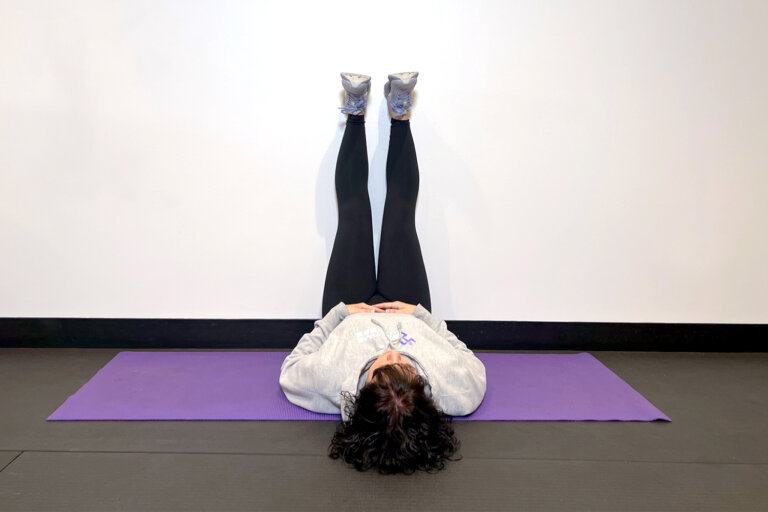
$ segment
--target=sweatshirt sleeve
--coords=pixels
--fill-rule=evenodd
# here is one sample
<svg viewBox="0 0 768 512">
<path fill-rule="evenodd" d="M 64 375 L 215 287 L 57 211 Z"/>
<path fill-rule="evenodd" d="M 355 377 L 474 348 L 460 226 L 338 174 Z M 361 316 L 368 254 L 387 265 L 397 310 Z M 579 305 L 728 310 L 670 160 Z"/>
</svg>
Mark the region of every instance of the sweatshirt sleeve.
<svg viewBox="0 0 768 512">
<path fill-rule="evenodd" d="M 423 321 L 439 335 L 456 349 L 461 363 L 460 367 L 452 369 L 455 373 L 449 381 L 462 383 L 463 392 L 448 394 L 442 393 L 438 398 L 443 412 L 449 415 L 460 416 L 467 415 L 475 411 L 481 403 L 485 395 L 486 389 L 486 370 L 484 365 L 468 347 L 451 332 L 447 328 L 446 322 L 435 317 L 425 308 L 419 303 L 412 314 Z"/>
<path fill-rule="evenodd" d="M 281 387 L 289 401 L 304 408 L 318 412 L 338 413 L 338 406 L 333 404 L 330 398 L 317 393 L 316 377 L 311 356 L 316 352 L 328 338 L 330 334 L 350 313 L 345 303 L 340 302 L 321 319 L 316 321 L 314 329 L 302 336 L 293 350 L 282 363 L 279 381 Z"/>
<path fill-rule="evenodd" d="M 419 303 L 414 311 L 413 315 L 423 321 L 438 334 L 449 342 L 453 347 L 462 352 L 474 355 L 472 351 L 466 347 L 466 344 L 457 338 L 456 335 L 448 330 L 446 322 L 435 317 L 425 308 Z"/>
</svg>

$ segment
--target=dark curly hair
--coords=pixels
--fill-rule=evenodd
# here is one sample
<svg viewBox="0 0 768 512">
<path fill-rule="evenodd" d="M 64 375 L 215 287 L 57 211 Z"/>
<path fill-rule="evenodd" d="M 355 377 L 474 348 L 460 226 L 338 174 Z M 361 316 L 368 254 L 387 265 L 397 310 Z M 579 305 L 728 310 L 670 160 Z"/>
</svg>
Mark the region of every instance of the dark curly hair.
<svg viewBox="0 0 768 512">
<path fill-rule="evenodd" d="M 419 469 L 430 473 L 445 469 L 444 460 L 461 460 L 461 456 L 452 458 L 461 445 L 454 435 L 451 417 L 444 415 L 425 391 L 426 379 L 400 364 L 392 364 L 379 367 L 374 371 L 371 381 L 362 388 L 356 396 L 343 392 L 348 402 L 345 410 L 349 420 L 338 425 L 328 450 L 331 459 L 341 458 L 362 472 L 377 466 L 380 474 L 404 473 L 409 475 Z"/>
</svg>

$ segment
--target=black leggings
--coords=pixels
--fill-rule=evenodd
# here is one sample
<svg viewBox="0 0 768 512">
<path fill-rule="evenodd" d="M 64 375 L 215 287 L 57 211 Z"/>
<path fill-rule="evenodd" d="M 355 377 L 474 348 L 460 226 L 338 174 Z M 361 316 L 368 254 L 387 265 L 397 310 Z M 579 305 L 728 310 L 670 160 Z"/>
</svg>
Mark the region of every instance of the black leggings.
<svg viewBox="0 0 768 512">
<path fill-rule="evenodd" d="M 409 120 L 392 120 L 386 167 L 387 192 L 384 210 L 379 253 L 378 280 L 374 260 L 372 218 L 367 186 L 368 178 L 368 165 L 364 123 L 364 115 L 348 115 L 335 170 L 335 183 L 339 213 L 338 227 L 327 271 L 323 295 L 322 316 L 341 301 L 347 304 L 363 302 L 373 305 L 381 302 L 400 301 L 415 305 L 420 304 L 431 312 L 430 295 L 426 271 L 415 226 L 415 212 L 419 183 L 418 165 Z"/>
</svg>

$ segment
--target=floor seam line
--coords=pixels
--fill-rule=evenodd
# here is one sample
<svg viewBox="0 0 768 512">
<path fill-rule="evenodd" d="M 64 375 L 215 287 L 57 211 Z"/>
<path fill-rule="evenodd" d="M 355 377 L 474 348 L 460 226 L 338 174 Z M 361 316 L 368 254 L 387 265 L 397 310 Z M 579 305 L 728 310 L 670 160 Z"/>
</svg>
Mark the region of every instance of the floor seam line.
<svg viewBox="0 0 768 512">
<path fill-rule="evenodd" d="M 1 468 L 0 469 L 0 473 L 8 467 L 22 455 L 25 451 L 23 450 L 21 450 L 15 457 L 4 466 Z"/>
<path fill-rule="evenodd" d="M 315 454 L 275 453 L 247 452 L 180 452 L 158 451 L 127 451 L 95 450 L 23 450 L 2 469 L 9 465 L 24 453 L 60 453 L 121 454 L 170 455 L 221 455 L 244 456 L 284 456 L 307 457 L 328 457 L 327 455 Z M 660 461 L 646 460 L 635 460 L 587 459 L 539 458 L 505 457 L 486 457 L 465 456 L 460 460 L 520 461 L 580 462 L 627 463 L 662 464 L 687 464 L 734 465 L 768 465 L 768 462 L 738 462 L 716 461 L 674 461 L 664 460 Z M 17 450 L 4 450 L 8 452 Z"/>
</svg>

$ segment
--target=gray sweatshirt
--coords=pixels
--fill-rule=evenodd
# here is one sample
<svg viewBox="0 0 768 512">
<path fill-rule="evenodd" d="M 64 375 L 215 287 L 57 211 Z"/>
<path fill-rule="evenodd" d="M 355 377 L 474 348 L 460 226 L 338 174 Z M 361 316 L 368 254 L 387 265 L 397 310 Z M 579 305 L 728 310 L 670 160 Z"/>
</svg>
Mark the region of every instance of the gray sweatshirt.
<svg viewBox="0 0 768 512">
<path fill-rule="evenodd" d="M 366 381 L 368 369 L 382 352 L 391 349 L 397 350 L 414 365 L 417 371 L 428 383 L 426 391 L 445 414 L 453 416 L 468 415 L 478 408 L 484 397 L 486 389 L 486 371 L 484 365 L 465 344 L 447 329 L 446 322 L 439 320 L 419 303 L 412 315 L 397 313 L 350 313 L 345 303 L 341 302 L 315 323 L 315 328 L 303 336 L 282 364 L 279 383 L 289 401 L 313 412 L 341 414 L 344 421 L 348 420 L 341 391 L 349 391 L 353 397 Z"/>
</svg>

